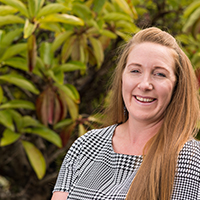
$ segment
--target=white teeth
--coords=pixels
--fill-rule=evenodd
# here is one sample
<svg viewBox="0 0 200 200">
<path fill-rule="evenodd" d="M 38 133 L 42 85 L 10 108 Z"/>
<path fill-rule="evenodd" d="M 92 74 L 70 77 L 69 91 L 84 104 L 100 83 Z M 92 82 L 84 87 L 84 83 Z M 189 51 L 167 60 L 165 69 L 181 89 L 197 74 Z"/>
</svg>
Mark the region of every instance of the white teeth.
<svg viewBox="0 0 200 200">
<path fill-rule="evenodd" d="M 137 97 L 136 95 L 136 99 L 142 102 L 151 102 L 155 99 L 147 98 Z"/>
</svg>

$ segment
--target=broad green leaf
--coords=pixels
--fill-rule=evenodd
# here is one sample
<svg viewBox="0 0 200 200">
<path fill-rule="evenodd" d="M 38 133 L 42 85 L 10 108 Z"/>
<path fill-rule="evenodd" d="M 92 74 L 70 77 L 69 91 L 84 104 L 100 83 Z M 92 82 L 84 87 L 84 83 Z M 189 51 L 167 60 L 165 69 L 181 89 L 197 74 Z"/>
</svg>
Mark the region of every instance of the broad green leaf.
<svg viewBox="0 0 200 200">
<path fill-rule="evenodd" d="M 35 0 L 36 2 L 36 9 L 37 13 L 38 13 L 44 4 L 45 2 L 45 0 Z"/>
<path fill-rule="evenodd" d="M 4 39 L 5 33 L 5 31 L 4 30 L 0 30 L 0 42 L 1 44 L 3 37 Z"/>
<path fill-rule="evenodd" d="M 78 125 L 79 131 L 78 130 L 79 137 L 85 134 L 86 132 L 86 130 L 83 124 L 80 124 Z"/>
<path fill-rule="evenodd" d="M 1 86 L 0 87 L 0 105 L 2 103 L 3 97 L 3 90 Z"/>
<path fill-rule="evenodd" d="M 196 10 L 196 9 L 200 7 L 200 1 L 198 0 L 191 2 L 191 4 L 189 4 L 189 5 L 184 12 L 184 15 L 182 15 L 186 18 L 190 17 L 188 16 L 190 15 L 192 15 L 190 14 Z"/>
<path fill-rule="evenodd" d="M 108 30 L 104 29 L 99 31 L 101 32 L 100 33 L 103 35 L 108 37 L 112 39 L 116 39 L 117 37 L 118 36 L 114 33 Z"/>
<path fill-rule="evenodd" d="M 23 43 L 19 43 L 19 44 L 12 45 L 11 47 L 7 48 L 7 49 L 1 58 L 0 57 L 0 62 L 3 61 L 4 61 L 20 53 L 21 52 L 26 50 L 27 48 L 27 44 Z"/>
<path fill-rule="evenodd" d="M 51 44 L 47 42 L 43 42 L 40 47 L 39 52 L 40 52 L 40 56 L 42 60 L 46 67 L 47 68 L 49 68 L 50 67 L 52 63 L 53 55 L 51 51 Z"/>
<path fill-rule="evenodd" d="M 38 178 L 38 179 L 42 179 L 44 177 L 46 170 L 46 163 L 44 158 L 42 154 L 39 149 L 37 149 L 32 143 L 22 140 L 24 141 L 21 141 L 27 155 L 30 163 L 34 170 Z"/>
<path fill-rule="evenodd" d="M 61 147 L 62 146 L 61 141 L 61 140 L 58 134 L 51 130 L 45 127 L 35 127 L 31 128 L 27 128 L 26 131 L 28 133 L 35 134 L 40 136 L 50 142 L 54 144 L 59 147 Z"/>
<path fill-rule="evenodd" d="M 24 30 L 24 37 L 25 39 L 29 37 L 36 29 L 37 25 L 36 23 L 34 24 L 30 23 L 28 19 L 27 18 L 25 23 Z"/>
<path fill-rule="evenodd" d="M 54 71 L 54 76 L 56 80 L 57 83 L 62 85 L 64 82 L 64 78 L 65 76 L 63 71 L 59 70 L 58 71 Z"/>
<path fill-rule="evenodd" d="M 103 48 L 99 40 L 95 39 L 94 37 L 90 37 L 89 39 L 92 45 L 94 51 L 94 55 L 97 61 L 97 66 L 100 67 L 104 59 L 104 53 Z"/>
<path fill-rule="evenodd" d="M 36 0 L 28 0 L 28 7 L 29 15 L 31 19 L 35 17 L 36 11 Z"/>
<path fill-rule="evenodd" d="M 28 71 L 27 64 L 27 60 L 23 58 L 19 57 L 13 57 L 9 59 L 8 58 L 5 62 L 4 60 L 5 65 L 11 66 L 17 69 L 23 70 L 24 71 Z"/>
<path fill-rule="evenodd" d="M 54 129 L 57 129 L 62 128 L 69 125 L 73 123 L 73 121 L 70 117 L 70 119 L 65 119 L 61 121 L 54 125 Z"/>
<path fill-rule="evenodd" d="M 100 12 L 105 4 L 106 0 L 94 0 L 93 5 L 93 10 L 98 13 Z"/>
<path fill-rule="evenodd" d="M 119 12 L 114 12 L 110 13 L 104 14 L 106 15 L 102 18 L 106 21 L 116 21 L 123 20 L 131 22 L 133 22 L 133 20 L 129 15 L 123 14 Z"/>
<path fill-rule="evenodd" d="M 9 145 L 15 142 L 19 139 L 21 135 L 12 131 L 13 130 L 7 129 L 3 132 L 3 137 L 2 137 L 0 142 L 0 146 L 4 146 Z"/>
<path fill-rule="evenodd" d="M 79 103 L 79 98 L 78 100 L 74 93 L 69 86 L 69 84 L 65 85 L 61 85 L 57 83 L 54 83 L 55 86 L 59 88 L 62 92 L 65 92 L 63 93 L 74 101 L 78 103 Z"/>
<path fill-rule="evenodd" d="M 77 61 L 71 61 L 65 64 L 62 64 L 62 65 L 56 68 L 56 70 L 60 70 L 64 72 L 68 72 L 78 70 L 86 70 L 87 66 L 86 68 L 86 65 L 81 62 Z"/>
<path fill-rule="evenodd" d="M 133 14 L 126 0 L 115 0 L 116 2 L 123 11 L 132 17 L 133 17 Z"/>
<path fill-rule="evenodd" d="M 4 126 L 13 131 L 15 130 L 14 123 L 13 125 L 12 117 L 11 113 L 7 110 L 0 110 L 0 124 L 4 125 Z"/>
<path fill-rule="evenodd" d="M 75 86 L 70 84 L 66 84 L 65 86 L 66 86 L 70 89 L 73 94 L 74 98 L 75 96 L 76 101 L 74 102 L 79 103 L 80 103 L 80 96 Z"/>
<path fill-rule="evenodd" d="M 18 111 L 11 109 L 9 109 L 7 110 L 10 115 L 11 117 L 12 115 L 12 120 L 13 118 L 14 123 L 16 126 L 18 131 L 21 133 L 21 129 L 23 128 L 23 119 L 22 121 L 23 118 L 19 112 L 16 112 Z"/>
<path fill-rule="evenodd" d="M 79 110 L 78 112 L 78 107 L 77 103 L 76 103 L 70 98 L 68 97 L 70 96 L 65 96 L 66 101 L 68 106 L 69 112 L 72 119 L 75 120 L 78 118 Z"/>
<path fill-rule="evenodd" d="M 83 26 L 84 25 L 84 21 L 81 19 L 71 15 L 65 14 L 50 14 L 52 15 L 48 15 L 43 18 L 42 18 L 37 21 L 42 22 L 58 22 L 74 25 L 74 26 L 77 25 Z"/>
<path fill-rule="evenodd" d="M 134 33 L 140 30 L 139 29 L 134 23 L 127 22 L 129 21 L 120 20 L 116 22 L 116 27 L 121 30 L 123 30 L 123 32 L 132 33 Z"/>
<path fill-rule="evenodd" d="M 10 24 L 17 24 L 18 23 L 23 24 L 24 22 L 25 21 L 21 18 L 15 15 L 8 15 L 4 16 L 0 16 L 0 26 L 2 26 Z"/>
<path fill-rule="evenodd" d="M 24 116 L 22 119 L 22 123 L 23 121 L 22 126 L 23 128 L 31 126 L 34 127 L 43 127 L 43 125 L 33 118 L 29 116 Z"/>
<path fill-rule="evenodd" d="M 35 94 L 39 94 L 39 90 L 30 82 L 28 80 L 21 76 L 12 74 L 7 74 L 9 75 L 4 75 L 0 76 L 0 80 L 3 81 L 5 81 L 15 85 L 22 88 L 34 93 Z"/>
<path fill-rule="evenodd" d="M 116 31 L 116 34 L 120 36 L 123 40 L 128 41 L 130 40 L 131 36 L 120 31 Z"/>
<path fill-rule="evenodd" d="M 58 32 L 58 33 L 63 31 L 61 25 L 59 23 L 53 22 L 55 23 L 48 22 L 46 23 L 40 23 L 40 29 L 48 30 L 54 32 Z"/>
<path fill-rule="evenodd" d="M 0 15 L 2 16 L 16 13 L 18 10 L 10 6 L 0 5 Z"/>
<path fill-rule="evenodd" d="M 23 100 L 12 100 L 10 101 L 5 103 L 1 105 L 0 104 L 0 109 L 17 109 L 21 108 L 26 109 L 34 110 L 35 108 L 34 104 L 32 102 Z"/>
<path fill-rule="evenodd" d="M 17 9 L 24 15 L 27 17 L 29 17 L 27 7 L 26 9 L 25 3 L 24 5 L 21 1 L 17 0 L 0 0 L 0 2 L 2 2 L 7 5 L 9 5 Z"/>
<path fill-rule="evenodd" d="M 18 29 L 16 29 L 9 32 L 4 36 L 2 40 L 2 44 L 6 45 L 7 47 L 11 45 L 13 41 L 14 40 L 19 37 L 20 37 L 20 36 L 22 33 L 22 29 L 20 28 Z"/>
<path fill-rule="evenodd" d="M 190 29 L 196 22 L 200 17 L 200 7 L 198 8 L 191 14 L 189 18 L 186 22 L 183 28 L 183 32 L 186 32 L 190 30 Z"/>
<path fill-rule="evenodd" d="M 77 16 L 84 20 L 88 20 L 92 18 L 92 13 L 90 9 L 84 4 L 78 3 L 73 3 L 73 8 L 72 12 Z"/>
<path fill-rule="evenodd" d="M 51 51 L 54 52 L 63 44 L 66 39 L 70 37 L 73 33 L 74 32 L 70 30 L 63 33 L 60 33 L 55 39 L 51 47 Z"/>
<path fill-rule="evenodd" d="M 53 4 L 49 4 L 45 6 L 42 8 L 41 9 L 38 13 L 37 15 L 37 19 L 41 18 L 42 17 L 50 14 L 62 12 L 66 12 L 68 10 L 64 5 L 57 3 L 51 3 Z"/>
</svg>

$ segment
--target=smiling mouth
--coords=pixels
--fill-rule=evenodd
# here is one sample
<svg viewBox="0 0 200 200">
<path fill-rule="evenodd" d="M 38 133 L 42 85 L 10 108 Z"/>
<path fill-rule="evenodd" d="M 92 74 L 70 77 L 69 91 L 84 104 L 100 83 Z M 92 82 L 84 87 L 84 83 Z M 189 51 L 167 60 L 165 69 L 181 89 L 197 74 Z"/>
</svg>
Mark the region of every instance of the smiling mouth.
<svg viewBox="0 0 200 200">
<path fill-rule="evenodd" d="M 157 99 L 151 98 L 146 98 L 135 96 L 136 99 L 141 102 L 149 103 L 155 101 Z"/>
</svg>

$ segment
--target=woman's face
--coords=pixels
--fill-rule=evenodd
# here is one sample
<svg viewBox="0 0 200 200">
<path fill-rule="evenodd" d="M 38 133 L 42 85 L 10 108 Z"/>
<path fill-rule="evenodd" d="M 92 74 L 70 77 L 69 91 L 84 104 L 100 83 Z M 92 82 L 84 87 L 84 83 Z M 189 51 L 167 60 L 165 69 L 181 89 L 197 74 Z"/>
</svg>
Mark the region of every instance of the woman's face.
<svg viewBox="0 0 200 200">
<path fill-rule="evenodd" d="M 138 44 L 132 49 L 127 59 L 127 63 L 123 72 L 122 77 L 122 95 L 127 109 L 129 113 L 129 119 L 133 118 L 132 119 L 140 121 L 153 123 L 161 119 L 163 114 L 169 103 L 171 99 L 172 94 L 176 81 L 176 77 L 174 72 L 175 66 L 172 49 L 161 45 L 149 42 L 143 42 L 145 43 Z"/>
</svg>

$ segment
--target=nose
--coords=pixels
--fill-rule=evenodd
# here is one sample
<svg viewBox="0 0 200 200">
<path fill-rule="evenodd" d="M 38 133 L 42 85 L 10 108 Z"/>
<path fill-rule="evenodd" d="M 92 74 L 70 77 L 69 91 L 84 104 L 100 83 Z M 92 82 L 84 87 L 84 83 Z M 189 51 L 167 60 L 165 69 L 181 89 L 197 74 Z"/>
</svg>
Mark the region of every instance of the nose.
<svg viewBox="0 0 200 200">
<path fill-rule="evenodd" d="M 146 77 L 148 76 L 144 77 L 143 77 L 141 81 L 139 83 L 137 87 L 142 90 L 145 91 L 149 91 L 153 89 L 153 85 L 151 81 L 150 77 Z"/>
</svg>

